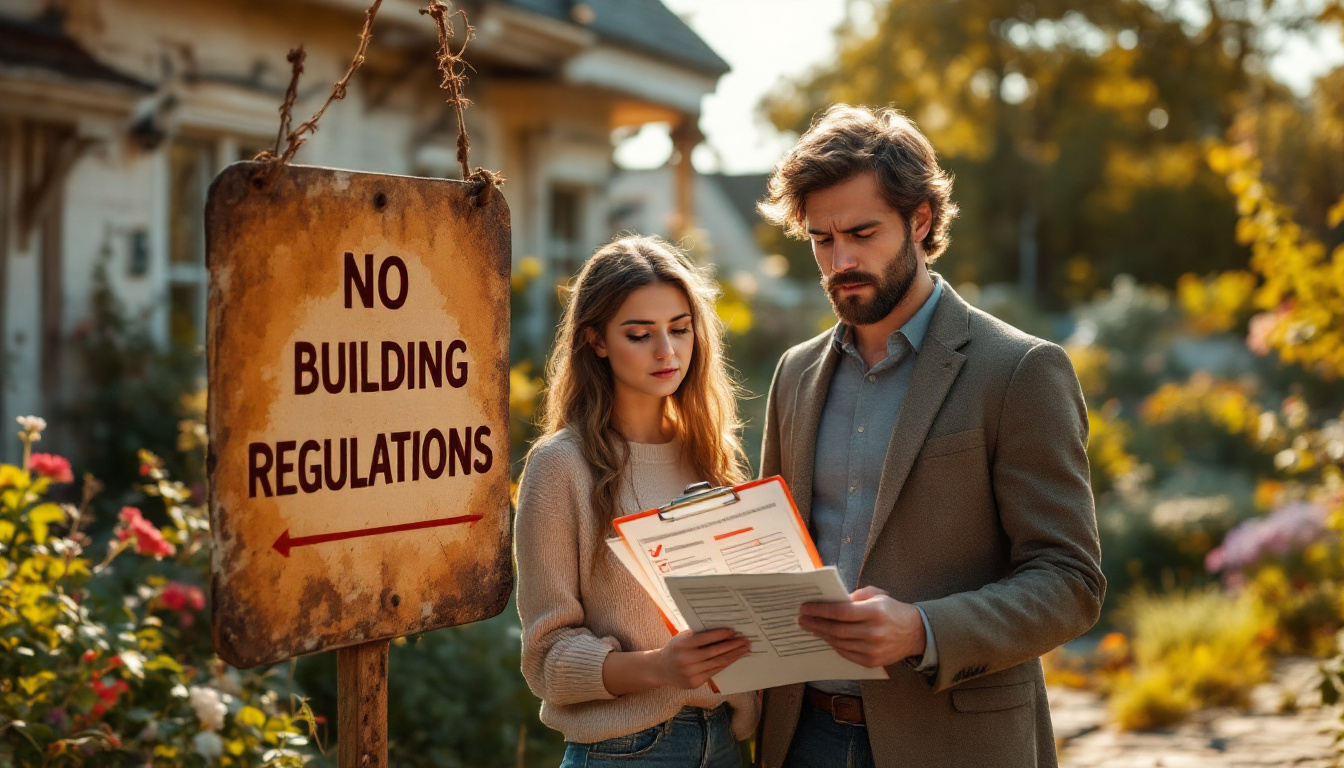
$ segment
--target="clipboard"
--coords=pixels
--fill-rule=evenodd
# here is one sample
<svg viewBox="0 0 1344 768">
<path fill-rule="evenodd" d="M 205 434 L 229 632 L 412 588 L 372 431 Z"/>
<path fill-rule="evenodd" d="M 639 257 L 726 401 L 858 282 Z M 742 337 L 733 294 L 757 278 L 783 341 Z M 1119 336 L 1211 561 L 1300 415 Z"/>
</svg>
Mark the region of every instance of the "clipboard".
<svg viewBox="0 0 1344 768">
<path fill-rule="evenodd" d="M 821 560 L 784 479 L 776 476 L 731 487 L 714 488 L 705 482 L 689 485 L 683 495 L 660 507 L 617 518 L 612 523 L 618 534 L 606 542 L 653 600 L 669 629 L 674 633 L 690 628 L 673 600 L 664 579 L 669 576 L 746 573 L 792 573 L 822 568 Z"/>
<path fill-rule="evenodd" d="M 606 540 L 609 547 L 654 602 L 670 632 L 731 626 L 752 639 L 752 653 L 715 676 L 710 686 L 717 692 L 729 693 L 815 679 L 887 679 L 886 670 L 866 668 L 849 661 L 796 625 L 797 606 L 804 602 L 838 602 L 849 598 L 834 568 L 825 568 L 784 480 L 777 476 L 732 487 L 715 488 L 699 482 L 664 506 L 617 518 L 612 522 L 618 535 Z M 725 600 L 736 603 L 735 610 L 723 611 Z M 753 594 L 770 602 L 766 612 Z"/>
</svg>

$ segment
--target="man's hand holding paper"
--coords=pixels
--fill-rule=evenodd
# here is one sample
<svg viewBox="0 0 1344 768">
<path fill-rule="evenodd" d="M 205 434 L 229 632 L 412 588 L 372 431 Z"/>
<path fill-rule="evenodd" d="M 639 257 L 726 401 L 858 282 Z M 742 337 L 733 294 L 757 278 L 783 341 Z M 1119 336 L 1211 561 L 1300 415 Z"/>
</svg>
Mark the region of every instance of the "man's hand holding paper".
<svg viewBox="0 0 1344 768">
<path fill-rule="evenodd" d="M 822 634 L 810 634 L 799 621 L 803 603 L 834 604 L 841 612 L 817 621 L 833 622 L 841 634 L 877 632 L 887 615 L 881 602 L 853 604 L 835 568 L 823 568 L 810 535 L 798 515 L 786 485 L 777 477 L 702 495 L 691 501 L 614 520 L 620 538 L 608 539 L 608 545 L 654 601 L 672 630 L 693 629 L 696 639 L 714 630 L 733 630 L 749 640 L 749 653 L 716 655 L 715 663 L 705 663 L 718 690 L 724 693 L 752 690 L 806 680 L 835 679 L 886 679 L 886 671 L 845 654 L 871 659 L 870 652 L 835 649 Z M 900 611 L 892 609 L 890 619 L 900 619 Z"/>
<path fill-rule="evenodd" d="M 912 605 L 895 600 L 881 589 L 869 585 L 853 592 L 849 603 L 807 603 L 800 607 L 799 626 L 828 643 L 843 658 L 869 668 L 889 666 L 909 658 L 923 656 L 926 648 L 926 630 L 919 610 Z"/>
</svg>

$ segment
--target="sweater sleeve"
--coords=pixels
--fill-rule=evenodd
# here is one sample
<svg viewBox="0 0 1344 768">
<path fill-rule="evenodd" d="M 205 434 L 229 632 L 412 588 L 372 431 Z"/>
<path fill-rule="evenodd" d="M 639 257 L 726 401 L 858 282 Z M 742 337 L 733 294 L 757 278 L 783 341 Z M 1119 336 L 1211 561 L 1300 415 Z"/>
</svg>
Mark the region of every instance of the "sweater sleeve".
<svg viewBox="0 0 1344 768">
<path fill-rule="evenodd" d="M 522 672 L 534 694 L 553 705 L 569 705 L 589 701 L 614 699 L 603 684 L 602 669 L 607 653 L 621 648 L 616 638 L 598 638 L 586 626 L 580 595 L 580 571 L 596 552 L 582 558 L 580 549 L 595 538 L 579 528 L 592 525 L 593 514 L 584 488 L 588 473 L 577 451 L 555 440 L 532 453 L 520 483 L 515 530 L 515 558 L 518 572 L 517 604 L 522 624 Z"/>
</svg>

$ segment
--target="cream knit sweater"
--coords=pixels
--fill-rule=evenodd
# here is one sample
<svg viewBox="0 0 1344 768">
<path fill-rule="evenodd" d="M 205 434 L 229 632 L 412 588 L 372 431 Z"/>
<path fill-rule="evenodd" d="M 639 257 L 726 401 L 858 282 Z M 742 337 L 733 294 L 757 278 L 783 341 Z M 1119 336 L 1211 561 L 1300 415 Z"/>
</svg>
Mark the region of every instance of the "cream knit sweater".
<svg viewBox="0 0 1344 768">
<path fill-rule="evenodd" d="M 639 651 L 661 648 L 671 636 L 653 603 L 598 536 L 591 501 L 593 480 L 575 435 L 564 430 L 534 450 L 525 469 L 519 493 L 515 535 L 515 552 L 518 572 L 517 603 L 522 623 L 522 671 L 531 689 L 542 701 L 540 720 L 572 742 L 589 743 L 628 734 L 665 722 L 685 706 L 713 708 L 726 701 L 732 707 L 732 729 L 739 741 L 751 735 L 759 713 L 756 693 L 718 695 L 705 686 L 692 690 L 665 687 L 614 697 L 603 687 L 602 666 L 610 651 Z M 666 503 L 698 479 L 681 457 L 679 441 L 662 445 L 630 443 L 629 482 L 623 484 L 618 504 L 624 514 Z"/>
</svg>

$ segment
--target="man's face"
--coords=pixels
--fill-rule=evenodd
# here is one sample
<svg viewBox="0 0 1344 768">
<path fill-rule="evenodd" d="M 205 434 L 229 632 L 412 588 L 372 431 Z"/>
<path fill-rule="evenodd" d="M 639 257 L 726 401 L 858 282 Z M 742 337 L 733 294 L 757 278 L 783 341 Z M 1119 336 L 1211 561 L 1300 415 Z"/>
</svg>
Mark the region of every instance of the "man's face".
<svg viewBox="0 0 1344 768">
<path fill-rule="evenodd" d="M 904 219 L 882 198 L 875 173 L 864 173 L 831 187 L 808 194 L 804 204 L 813 251 L 821 272 L 821 284 L 827 292 L 836 315 L 850 325 L 871 325 L 888 316 L 907 294 L 917 273 L 920 254 L 913 239 L 907 236 Z M 922 207 L 915 215 L 927 217 Z"/>
</svg>

